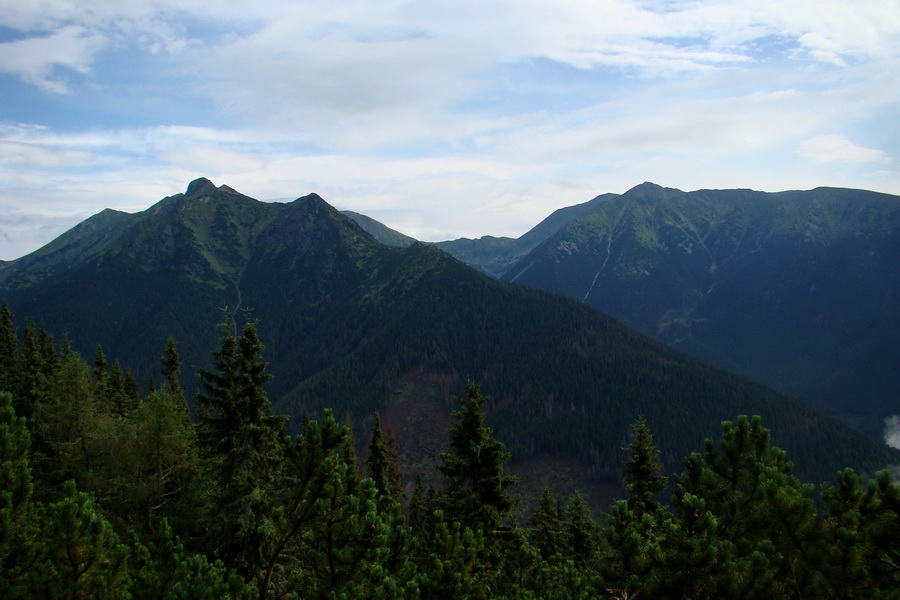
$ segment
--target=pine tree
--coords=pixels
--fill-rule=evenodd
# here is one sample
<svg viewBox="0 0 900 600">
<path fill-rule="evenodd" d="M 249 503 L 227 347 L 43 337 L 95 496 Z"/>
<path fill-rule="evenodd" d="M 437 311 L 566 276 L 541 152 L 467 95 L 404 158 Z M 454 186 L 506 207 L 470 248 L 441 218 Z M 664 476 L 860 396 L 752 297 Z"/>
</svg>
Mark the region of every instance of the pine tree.
<svg viewBox="0 0 900 600">
<path fill-rule="evenodd" d="M 98 345 L 95 352 L 94 365 L 94 379 L 100 392 L 101 397 L 105 397 L 106 389 L 107 370 L 108 364 L 106 357 L 100 345 Z"/>
<path fill-rule="evenodd" d="M 380 415 L 376 412 L 372 432 L 372 437 L 369 448 L 369 455 L 366 462 L 371 476 L 375 483 L 379 499 L 385 498 L 403 505 L 404 497 L 402 487 L 402 478 L 397 459 L 395 446 L 384 436 L 381 425 Z"/>
<path fill-rule="evenodd" d="M 32 568 L 35 560 L 36 544 L 36 525 L 32 502 L 33 486 L 28 458 L 30 446 L 30 437 L 24 418 L 15 416 L 11 394 L 0 391 L 0 597 L 11 598 L 28 596 L 23 581 Z"/>
<path fill-rule="evenodd" d="M 415 544 L 416 558 L 423 562 L 430 552 L 434 533 L 434 500 L 436 492 L 432 486 L 426 491 L 421 476 L 417 474 L 409 510 L 409 523 Z"/>
<path fill-rule="evenodd" d="M 221 348 L 213 353 L 215 371 L 199 371 L 203 392 L 199 394 L 198 425 L 199 443 L 204 456 L 209 459 L 213 472 L 213 503 L 208 520 L 208 542 L 219 557 L 245 577 L 256 575 L 263 565 L 270 541 L 273 504 L 273 486 L 279 475 L 284 445 L 283 418 L 273 415 L 263 385 L 271 379 L 260 357 L 264 348 L 258 337 L 255 322 L 246 321 L 240 337 L 236 338 L 224 326 Z"/>
<path fill-rule="evenodd" d="M 594 568 L 600 548 L 600 531 L 580 493 L 576 492 L 570 501 L 564 512 L 569 556 L 574 561 L 576 566 L 582 569 Z"/>
<path fill-rule="evenodd" d="M 137 404 L 135 398 L 128 393 L 126 374 L 118 360 L 117 360 L 109 371 L 107 377 L 106 393 L 108 405 L 113 414 L 123 417 L 136 408 Z"/>
<path fill-rule="evenodd" d="M 30 421 L 38 404 L 47 397 L 48 375 L 40 349 L 36 327 L 33 322 L 29 320 L 23 329 L 22 350 L 20 354 L 19 367 L 19 379 L 17 388 L 14 398 L 16 413 Z"/>
<path fill-rule="evenodd" d="M 165 378 L 164 388 L 173 396 L 183 398 L 184 394 L 180 384 L 179 377 L 181 369 L 181 361 L 174 338 L 170 337 L 168 339 L 165 353 L 161 359 L 162 367 L 161 371 Z"/>
<path fill-rule="evenodd" d="M 330 410 L 326 410 L 322 424 L 306 419 L 304 432 L 287 452 L 285 479 L 274 520 L 274 542 L 260 587 L 260 596 L 298 594 L 305 598 L 403 597 L 409 590 L 413 575 L 409 529 L 396 502 L 383 498 L 379 501 L 374 481 L 369 478 L 360 480 L 353 464 L 356 458 L 345 449 L 350 443 L 349 429 L 336 423 Z"/>
<path fill-rule="evenodd" d="M 13 317 L 8 305 L 4 302 L 0 307 L 0 391 L 13 392 L 16 388 L 16 382 L 18 375 L 18 340 L 16 328 L 13 322 Z"/>
<path fill-rule="evenodd" d="M 35 575 L 29 582 L 32 596 L 53 599 L 84 597 L 109 598 L 128 598 L 128 547 L 120 543 L 112 527 L 99 511 L 90 495 L 76 490 L 75 482 L 67 482 L 66 487 L 66 497 L 48 507 L 46 521 L 41 533 L 42 547 Z"/>
<path fill-rule="evenodd" d="M 35 480 L 41 482 L 41 497 L 45 500 L 59 500 L 58 491 L 66 480 L 73 479 L 81 483 L 91 475 L 97 453 L 96 442 L 104 437 L 98 434 L 98 426 L 105 413 L 105 400 L 97 397 L 98 391 L 88 364 L 75 353 L 60 355 L 56 372 L 41 376 L 44 392 L 35 407 L 32 425 L 32 436 Z"/>
<path fill-rule="evenodd" d="M 483 531 L 465 527 L 458 521 L 449 523 L 443 519 L 443 515 L 439 510 L 436 514 L 435 532 L 433 541 L 431 545 L 433 549 L 426 562 L 426 568 L 420 570 L 417 582 L 422 598 L 449 598 L 486 599 L 491 597 L 491 583 L 495 576 L 494 565 L 486 557 L 486 544 Z"/>
<path fill-rule="evenodd" d="M 221 561 L 210 562 L 204 554 L 187 552 L 181 539 L 174 534 L 167 520 L 163 519 L 156 534 L 146 545 L 137 540 L 131 560 L 132 587 L 132 600 L 190 599 L 216 600 L 220 599 L 251 600 L 257 596 L 256 590 L 249 586 L 232 570 L 226 569 Z"/>
<path fill-rule="evenodd" d="M 820 597 L 839 598 L 889 598 L 896 594 L 900 586 L 900 487 L 886 471 L 878 473 L 875 479 L 863 486 L 855 472 L 849 468 L 838 472 L 835 482 L 824 486 L 822 496 L 826 510 L 823 526 L 824 543 L 814 560 L 821 575 L 815 591 Z"/>
<path fill-rule="evenodd" d="M 164 391 L 152 394 L 136 408 L 124 415 L 100 417 L 97 427 L 99 434 L 90 442 L 95 451 L 90 477 L 83 488 L 96 494 L 112 523 L 121 531 L 131 529 L 142 534 L 153 532 L 162 518 L 167 518 L 178 534 L 185 535 L 196 527 L 202 495 L 205 490 L 202 465 L 198 455 L 194 428 L 183 408 L 182 397 L 173 397 Z"/>
<path fill-rule="evenodd" d="M 449 432 L 450 440 L 450 450 L 439 455 L 443 463 L 437 467 L 449 483 L 438 500 L 449 521 L 458 521 L 473 529 L 483 529 L 487 535 L 491 535 L 511 518 L 516 502 L 507 490 L 515 483 L 516 477 L 505 475 L 505 465 L 510 457 L 503 444 L 492 437 L 492 429 L 485 424 L 484 406 L 487 400 L 474 383 L 468 382 L 465 399 L 456 399 L 462 409 L 453 412 L 454 423 Z"/>
<path fill-rule="evenodd" d="M 661 468 L 657 460 L 660 453 L 654 444 L 652 435 L 643 417 L 641 415 L 632 427 L 632 442 L 623 450 L 627 453 L 627 458 L 623 466 L 625 477 L 626 489 L 630 496 L 628 500 L 629 508 L 634 511 L 639 518 L 646 512 L 654 510 L 660 506 L 652 499 L 664 491 L 667 486 L 668 479 L 660 474 Z"/>
<path fill-rule="evenodd" d="M 792 474 L 793 465 L 786 460 L 784 452 L 771 444 L 770 434 L 757 415 L 750 419 L 742 415 L 735 422 L 723 422 L 723 436 L 718 446 L 712 439 L 706 440 L 706 452 L 692 454 L 686 461 L 686 471 L 679 477 L 673 502 L 682 521 L 690 519 L 699 508 L 691 505 L 699 500 L 715 519 L 717 536 L 724 542 L 732 544 L 734 549 L 733 563 L 728 567 L 728 594 L 790 597 L 809 584 L 802 579 L 813 572 L 804 564 L 808 550 L 814 546 L 817 533 L 815 509 L 812 499 L 812 486 L 800 483 Z"/>
<path fill-rule="evenodd" d="M 532 515 L 530 521 L 531 528 L 530 539 L 545 560 L 557 562 L 561 559 L 567 548 L 566 531 L 562 504 L 559 499 L 554 496 L 548 487 L 544 486 L 538 501 L 538 508 Z"/>
</svg>

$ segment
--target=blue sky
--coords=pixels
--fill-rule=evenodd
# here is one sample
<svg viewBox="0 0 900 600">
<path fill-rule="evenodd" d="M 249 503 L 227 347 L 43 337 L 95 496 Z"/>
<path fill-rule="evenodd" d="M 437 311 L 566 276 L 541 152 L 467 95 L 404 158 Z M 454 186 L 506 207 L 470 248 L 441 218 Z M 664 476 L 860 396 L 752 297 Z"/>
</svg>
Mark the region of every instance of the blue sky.
<svg viewBox="0 0 900 600">
<path fill-rule="evenodd" d="M 557 208 L 583 202 L 605 192 L 623 192 L 644 181 L 687 190 L 704 188 L 805 189 L 826 185 L 900 193 L 900 0 L 658 0 L 372 1 L 89 0 L 0 0 L 0 259 L 17 259 L 106 207 L 135 212 L 184 189 L 189 181 L 202 175 L 260 200 L 289 200 L 315 191 L 337 208 L 360 211 L 420 240 L 522 234 Z"/>
</svg>

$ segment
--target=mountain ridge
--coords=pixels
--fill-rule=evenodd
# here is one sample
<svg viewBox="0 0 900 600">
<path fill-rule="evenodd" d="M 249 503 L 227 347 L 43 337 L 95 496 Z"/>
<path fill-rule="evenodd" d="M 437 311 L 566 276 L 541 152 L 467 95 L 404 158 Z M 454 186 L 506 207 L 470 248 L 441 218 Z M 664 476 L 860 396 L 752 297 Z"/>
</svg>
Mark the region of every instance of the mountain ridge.
<svg viewBox="0 0 900 600">
<path fill-rule="evenodd" d="M 620 450 L 629 425 L 643 412 L 666 449 L 669 466 L 719 430 L 719 422 L 746 413 L 761 413 L 778 440 L 801 463 L 811 458 L 808 475 L 816 481 L 830 479 L 836 469 L 849 464 L 867 472 L 900 460 L 900 455 L 804 405 L 760 385 L 699 362 L 627 328 L 594 309 L 560 295 L 497 282 L 430 244 L 416 243 L 406 248 L 387 247 L 315 194 L 287 203 L 263 203 L 207 181 L 187 187 L 193 193 L 169 197 L 80 242 L 98 250 L 51 272 L 25 260 L 0 273 L 0 294 L 20 318 L 41 320 L 56 337 L 66 332 L 76 351 L 90 354 L 99 342 L 108 357 L 134 369 L 138 382 L 158 376 L 158 357 L 170 335 L 176 339 L 185 365 L 208 367 L 219 323 L 235 323 L 243 309 L 252 309 L 274 378 L 268 387 L 274 406 L 299 421 L 305 411 L 316 415 L 326 406 L 349 418 L 360 435 L 376 410 L 391 416 L 397 429 L 420 431 L 401 452 L 409 468 L 434 469 L 426 456 L 444 433 L 437 424 L 444 423 L 467 378 L 479 382 L 489 397 L 491 425 L 522 464 L 541 457 L 554 457 L 609 485 L 619 485 Z M 185 388 L 194 391 L 198 385 L 186 375 Z M 535 487 L 546 474 L 528 476 Z"/>
<path fill-rule="evenodd" d="M 824 397 L 818 405 L 848 420 L 859 421 L 854 408 L 870 411 L 863 428 L 878 437 L 882 420 L 889 414 L 884 394 L 897 382 L 886 364 L 872 381 L 853 377 L 840 355 L 841 348 L 867 343 L 866 358 L 851 358 L 868 376 L 874 373 L 862 363 L 877 364 L 900 349 L 887 338 L 900 330 L 889 309 L 900 304 L 898 286 L 900 198 L 875 192 L 824 187 L 813 190 L 769 193 L 746 190 L 701 190 L 690 192 L 638 187 L 590 214 L 573 221 L 508 270 L 500 280 L 557 291 L 583 301 L 660 340 L 811 401 Z M 867 332 L 881 329 L 880 341 L 861 342 Z M 824 363 L 819 371 L 802 362 L 804 356 Z M 854 388 L 865 389 L 866 398 L 854 392 Z M 839 393 L 855 399 L 842 403 Z M 786 335 L 793 331 L 795 343 Z"/>
</svg>

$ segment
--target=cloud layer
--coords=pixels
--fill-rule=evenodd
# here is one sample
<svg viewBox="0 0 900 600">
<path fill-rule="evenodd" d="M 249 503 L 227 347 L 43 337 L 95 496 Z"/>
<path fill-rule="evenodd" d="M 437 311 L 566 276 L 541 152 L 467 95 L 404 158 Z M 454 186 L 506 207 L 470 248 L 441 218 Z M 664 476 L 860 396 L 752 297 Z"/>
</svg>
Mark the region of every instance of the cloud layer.
<svg viewBox="0 0 900 600">
<path fill-rule="evenodd" d="M 0 80 L 6 93 L 0 115 L 0 259 L 16 258 L 104 207 L 138 211 L 202 174 L 260 199 L 296 197 L 315 190 L 336 206 L 363 212 L 420 239 L 520 234 L 552 211 L 608 191 L 621 192 L 645 180 L 681 188 L 742 187 L 771 190 L 836 185 L 899 193 L 900 85 L 900 1 L 690 1 L 580 0 L 331 2 L 279 1 L 236 3 L 223 1 L 106 0 L 0 0 Z"/>
</svg>

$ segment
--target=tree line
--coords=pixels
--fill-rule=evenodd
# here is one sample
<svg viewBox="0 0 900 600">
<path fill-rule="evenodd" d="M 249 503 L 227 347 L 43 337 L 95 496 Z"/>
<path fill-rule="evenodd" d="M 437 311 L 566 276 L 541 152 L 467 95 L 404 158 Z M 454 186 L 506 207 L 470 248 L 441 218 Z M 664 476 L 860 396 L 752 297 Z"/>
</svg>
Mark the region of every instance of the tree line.
<svg viewBox="0 0 900 600">
<path fill-rule="evenodd" d="M 25 325 L 20 337 L 7 306 L 0 307 L 0 596 L 7 598 L 583 598 L 896 598 L 900 593 L 900 488 L 886 471 L 865 482 L 848 468 L 819 490 L 797 478 L 784 452 L 775 446 L 758 416 L 723 423 L 721 437 L 685 459 L 669 502 L 659 500 L 672 488 L 658 465 L 659 451 L 643 418 L 633 423 L 622 469 L 628 494 L 598 520 L 580 495 L 562 499 L 544 488 L 531 515 L 519 515 L 514 478 L 505 472 L 510 454 L 485 422 L 486 395 L 471 381 L 457 402 L 447 448 L 439 457 L 442 486 L 425 485 L 419 478 L 408 498 L 397 456 L 397 442 L 375 416 L 366 456 L 360 460 L 351 431 L 326 410 L 316 419 L 304 413 L 298 435 L 287 435 L 284 417 L 274 414 L 265 390 L 270 379 L 255 321 L 247 319 L 239 330 L 223 325 L 210 370 L 200 369 L 201 390 L 192 420 L 179 380 L 182 367 L 175 341 L 170 339 L 160 359 L 161 384 L 151 381 L 146 392 L 118 362 L 110 365 L 99 347 L 91 364 L 32 322 Z"/>
</svg>

